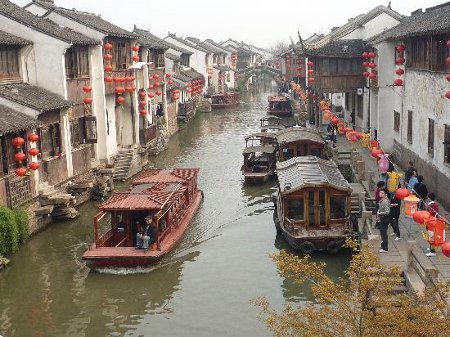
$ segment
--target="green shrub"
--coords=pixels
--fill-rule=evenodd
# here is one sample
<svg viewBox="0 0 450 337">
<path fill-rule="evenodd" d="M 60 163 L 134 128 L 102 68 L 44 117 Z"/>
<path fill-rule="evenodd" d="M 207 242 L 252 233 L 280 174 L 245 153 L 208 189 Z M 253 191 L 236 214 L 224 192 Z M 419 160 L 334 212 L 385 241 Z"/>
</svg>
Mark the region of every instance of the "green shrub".
<svg viewBox="0 0 450 337">
<path fill-rule="evenodd" d="M 0 254 L 5 255 L 13 252 L 17 249 L 18 245 L 18 230 L 16 224 L 16 219 L 13 211 L 3 206 L 0 206 Z"/>
<path fill-rule="evenodd" d="M 15 214 L 16 225 L 18 233 L 18 243 L 20 244 L 24 242 L 29 236 L 29 220 L 28 213 L 23 209 L 19 208 L 13 210 L 14 216 Z"/>
</svg>

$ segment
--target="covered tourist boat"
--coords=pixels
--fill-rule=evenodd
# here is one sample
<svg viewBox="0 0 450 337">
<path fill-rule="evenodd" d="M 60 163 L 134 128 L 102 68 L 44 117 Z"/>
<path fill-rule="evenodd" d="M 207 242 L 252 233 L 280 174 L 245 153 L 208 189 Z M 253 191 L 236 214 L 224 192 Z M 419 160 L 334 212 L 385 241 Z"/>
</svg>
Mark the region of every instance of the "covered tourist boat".
<svg viewBox="0 0 450 337">
<path fill-rule="evenodd" d="M 261 132 L 267 132 L 274 133 L 279 131 L 280 130 L 285 129 L 285 126 L 281 123 L 282 119 L 280 117 L 272 116 L 268 116 L 260 119 L 261 127 Z"/>
<path fill-rule="evenodd" d="M 212 95 L 211 98 L 211 107 L 214 109 L 226 108 L 238 106 L 240 102 L 240 96 L 238 92 L 228 92 L 226 93 L 217 93 Z"/>
<path fill-rule="evenodd" d="M 124 192 L 117 192 L 108 200 L 98 206 L 101 211 L 94 217 L 94 235 L 95 241 L 82 256 L 90 267 L 133 267 L 149 265 L 159 260 L 166 254 L 171 251 L 179 241 L 191 222 L 200 204 L 202 197 L 202 193 L 197 187 L 198 168 L 178 168 L 173 170 L 153 169 L 145 170 L 138 174 L 131 184 L 130 189 Z M 156 224 L 156 237 L 151 239 L 153 244 L 148 251 L 135 248 L 138 229 L 139 224 L 145 225 L 145 219 L 149 215 L 152 219 L 153 223 Z"/>
<path fill-rule="evenodd" d="M 269 96 L 268 99 L 268 114 L 279 117 L 288 117 L 292 115 L 292 107 L 290 98 L 286 96 Z"/>
<path fill-rule="evenodd" d="M 312 129 L 298 126 L 294 126 L 277 132 L 276 136 L 279 147 L 278 156 L 278 161 L 282 162 L 295 157 L 306 156 L 311 155 L 326 159 L 326 144 L 320 133 Z"/>
<path fill-rule="evenodd" d="M 304 253 L 310 254 L 315 251 L 326 250 L 333 253 L 339 251 L 346 238 L 355 235 L 350 219 L 352 187 L 345 179 L 334 162 L 330 160 L 325 160 L 312 156 L 293 158 L 281 163 L 277 163 L 278 189 L 276 204 L 276 211 L 274 218 L 277 231 L 281 233 L 291 247 Z"/>
<path fill-rule="evenodd" d="M 261 183 L 265 182 L 274 175 L 276 167 L 276 150 L 277 148 L 275 143 L 271 143 L 269 142 L 275 138 L 266 138 L 267 135 L 261 135 L 264 137 L 260 137 L 260 132 L 246 138 L 246 146 L 243 152 L 244 159 L 244 163 L 241 170 L 246 182 L 251 183 Z"/>
</svg>

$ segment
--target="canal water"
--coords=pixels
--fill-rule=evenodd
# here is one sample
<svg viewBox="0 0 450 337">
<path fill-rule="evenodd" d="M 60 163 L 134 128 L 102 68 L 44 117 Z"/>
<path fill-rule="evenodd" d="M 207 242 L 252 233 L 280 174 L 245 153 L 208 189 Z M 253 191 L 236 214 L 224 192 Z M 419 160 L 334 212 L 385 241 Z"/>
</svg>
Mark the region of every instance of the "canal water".
<svg viewBox="0 0 450 337">
<path fill-rule="evenodd" d="M 0 272 L 0 334 L 5 337 L 50 336 L 90 337 L 109 336 L 271 336 L 264 324 L 258 318 L 259 310 L 249 302 L 256 297 L 266 296 L 276 309 L 287 303 L 300 303 L 310 296 L 307 290 L 280 276 L 268 254 L 287 248 L 282 238 L 277 237 L 273 221 L 273 204 L 270 197 L 275 191 L 275 179 L 261 186 L 245 186 L 240 170 L 245 136 L 259 130 L 260 120 L 265 114 L 268 93 L 244 97 L 239 107 L 232 110 L 221 110 L 200 114 L 170 141 L 168 149 L 151 160 L 151 165 L 158 168 L 185 167 L 200 167 L 199 186 L 204 192 L 205 198 L 193 222 L 176 249 L 159 264 L 149 269 L 90 271 L 81 259 L 82 253 L 93 240 L 92 218 L 96 211 L 95 204 L 86 204 L 81 208 L 79 217 L 73 221 L 57 223 L 30 239 L 13 258 L 11 266 Z M 334 277 L 341 276 L 349 257 L 344 253 L 336 255 L 320 255 L 313 258 L 328 263 L 327 272 Z"/>
</svg>

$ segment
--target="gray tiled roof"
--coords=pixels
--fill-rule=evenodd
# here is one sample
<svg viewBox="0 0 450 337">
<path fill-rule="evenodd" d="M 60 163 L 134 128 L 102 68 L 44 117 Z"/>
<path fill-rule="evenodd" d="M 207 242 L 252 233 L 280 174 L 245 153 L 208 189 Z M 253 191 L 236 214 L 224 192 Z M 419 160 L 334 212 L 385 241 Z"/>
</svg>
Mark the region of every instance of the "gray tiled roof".
<svg viewBox="0 0 450 337">
<path fill-rule="evenodd" d="M 41 112 L 58 109 L 66 108 L 74 105 L 74 103 L 63 98 L 42 88 L 24 83 L 15 83 L 13 84 L 4 84 L 0 85 L 0 97 L 13 101 L 22 105 L 30 107 Z"/>
<path fill-rule="evenodd" d="M 4 16 L 31 28 L 48 35 L 69 43 L 91 45 L 100 43 L 100 41 L 87 37 L 68 28 L 62 27 L 47 19 L 41 18 L 14 4 L 7 0 L 0 0 L 0 15 Z"/>
<path fill-rule="evenodd" d="M 203 79 L 204 77 L 202 74 L 196 71 L 191 68 L 190 70 L 181 70 L 173 74 L 173 77 L 185 83 L 190 82 L 193 80 L 199 79 Z"/>
<path fill-rule="evenodd" d="M 0 45 L 13 45 L 22 46 L 32 44 L 32 42 L 13 35 L 7 33 L 2 31 L 0 31 Z"/>
<path fill-rule="evenodd" d="M 325 45 L 319 48 L 314 49 L 310 49 L 306 48 L 304 51 L 304 54 L 310 56 L 317 56 L 347 58 L 361 57 L 361 55 L 366 49 L 367 51 L 368 45 L 361 39 L 351 39 L 347 40 L 341 39 L 343 40 L 338 40 L 332 41 Z"/>
<path fill-rule="evenodd" d="M 133 32 L 139 36 L 138 40 L 141 45 L 154 49 L 157 49 L 166 50 L 170 48 L 169 44 L 167 43 L 162 39 L 152 34 L 148 31 L 140 29 L 136 27 L 135 27 Z"/>
<path fill-rule="evenodd" d="M 202 47 L 200 46 L 196 46 L 198 45 L 190 40 L 186 40 L 176 36 L 176 34 L 172 34 L 170 32 L 166 38 L 171 38 L 187 46 L 198 50 L 204 52 L 208 53 L 208 51 Z"/>
<path fill-rule="evenodd" d="M 168 52 L 165 52 L 164 56 L 165 54 L 165 58 L 166 57 L 171 60 L 174 61 L 180 61 L 181 59 L 180 57 Z"/>
<path fill-rule="evenodd" d="M 195 54 L 193 52 L 187 49 L 180 47 L 179 46 L 172 43 L 166 40 L 167 38 L 167 36 L 164 40 L 165 43 L 168 44 L 169 48 L 177 51 L 183 54 L 191 55 Z"/>
<path fill-rule="evenodd" d="M 293 142 L 297 141 L 306 140 L 312 141 L 318 143 L 324 143 L 323 139 L 319 133 L 307 128 L 295 126 L 296 127 L 290 127 L 277 132 L 277 140 L 279 144 Z"/>
<path fill-rule="evenodd" d="M 341 190 L 351 192 L 351 186 L 345 179 L 335 163 L 331 160 L 326 160 L 313 156 L 304 156 L 302 157 L 295 157 L 283 162 L 278 162 L 276 166 L 280 190 L 281 194 L 288 194 L 306 187 L 314 187 L 329 186 Z"/>
<path fill-rule="evenodd" d="M 230 53 L 234 51 L 232 50 L 231 50 L 227 47 L 215 42 L 214 40 L 210 39 L 206 39 L 205 42 L 206 42 L 221 50 L 222 50 L 223 53 Z"/>
<path fill-rule="evenodd" d="M 406 17 L 400 24 L 376 36 L 369 40 L 372 43 L 378 43 L 385 40 L 395 40 L 428 34 L 443 34 L 441 33 L 450 34 L 450 2 L 448 2 L 437 6 L 429 8 L 424 12 L 414 12 L 410 17 Z"/>
<path fill-rule="evenodd" d="M 18 111 L 12 109 L 3 105 L 0 105 L 0 133 L 11 133 L 23 130 L 25 130 L 41 126 L 43 123 L 29 116 Z"/>
<path fill-rule="evenodd" d="M 227 65 L 215 65 L 214 68 L 220 71 L 233 71 L 231 70 L 235 71 Z"/>
<path fill-rule="evenodd" d="M 70 19 L 94 29 L 103 33 L 109 36 L 119 37 L 124 38 L 136 39 L 136 37 L 133 33 L 128 31 L 109 22 L 103 19 L 98 15 L 91 13 L 79 11 L 72 9 L 68 9 L 56 6 L 48 2 L 44 1 L 34 1 L 34 2 L 47 9 L 55 12 Z"/>
</svg>

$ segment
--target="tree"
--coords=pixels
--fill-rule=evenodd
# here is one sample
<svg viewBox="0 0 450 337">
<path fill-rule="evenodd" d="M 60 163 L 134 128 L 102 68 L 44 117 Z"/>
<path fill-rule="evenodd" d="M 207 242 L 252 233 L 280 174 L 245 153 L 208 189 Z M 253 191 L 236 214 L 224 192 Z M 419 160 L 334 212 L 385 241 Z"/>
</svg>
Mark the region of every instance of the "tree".
<svg viewBox="0 0 450 337">
<path fill-rule="evenodd" d="M 380 263 L 378 257 L 366 246 L 359 250 L 353 241 L 346 243 L 355 251 L 349 266 L 345 272 L 346 277 L 334 282 L 324 272 L 325 263 L 313 263 L 308 255 L 300 258 L 283 251 L 272 256 L 281 274 L 300 284 L 309 284 L 315 300 L 299 306 L 286 305 L 280 313 L 272 308 L 266 298 L 258 298 L 252 302 L 262 308 L 261 317 L 275 336 L 301 336 L 328 337 L 344 336 L 348 337 L 397 336 L 405 337 L 418 336 L 448 336 L 450 329 L 450 318 L 443 316 L 445 304 L 443 299 L 448 298 L 450 291 L 449 283 L 439 285 L 433 289 L 428 289 L 422 294 L 413 294 L 398 291 L 403 282 L 399 268 L 385 266 Z"/>
<path fill-rule="evenodd" d="M 269 48 L 270 53 L 273 55 L 280 55 L 287 51 L 289 49 L 289 45 L 287 43 L 280 41 L 278 41 L 275 45 Z"/>
</svg>

